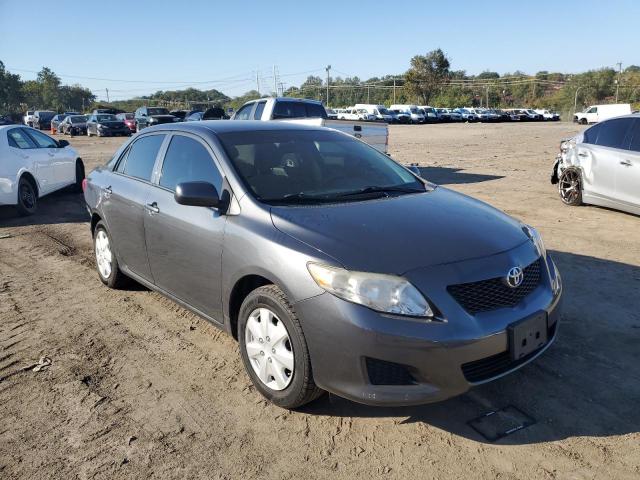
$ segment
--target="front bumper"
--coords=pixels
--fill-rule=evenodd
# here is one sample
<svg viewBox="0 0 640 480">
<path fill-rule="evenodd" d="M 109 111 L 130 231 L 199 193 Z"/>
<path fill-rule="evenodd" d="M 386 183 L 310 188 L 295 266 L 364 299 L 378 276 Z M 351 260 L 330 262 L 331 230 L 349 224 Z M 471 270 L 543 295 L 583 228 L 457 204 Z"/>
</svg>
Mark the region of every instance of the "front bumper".
<svg viewBox="0 0 640 480">
<path fill-rule="evenodd" d="M 127 126 L 126 128 L 118 129 L 100 129 L 99 131 L 101 136 L 115 136 L 130 135 L 131 133 L 130 129 Z"/>
<path fill-rule="evenodd" d="M 542 353 L 555 339 L 560 312 L 561 287 L 557 294 L 552 294 L 551 283 L 556 274 L 555 266 L 549 258 L 542 260 L 541 281 L 537 288 L 514 307 L 479 313 L 473 316 L 464 311 L 446 291 L 446 287 L 425 289 L 433 281 L 454 284 L 460 280 L 463 266 L 466 278 L 477 274 L 484 278 L 493 278 L 492 268 L 497 272 L 506 273 L 505 266 L 514 264 L 514 258 L 520 258 L 527 262 L 532 259 L 529 244 L 490 258 L 430 268 L 404 275 L 428 294 L 429 300 L 439 309 L 446 321 L 427 322 L 377 313 L 365 307 L 344 301 L 328 293 L 298 302 L 295 306 L 301 321 L 311 358 L 314 380 L 319 387 L 343 397 L 365 404 L 394 406 L 423 404 L 439 401 L 464 393 L 475 385 L 499 378 L 525 365 Z M 541 312 L 547 315 L 548 341 L 544 346 L 521 360 L 510 362 L 507 326 Z M 486 370 L 487 375 L 477 376 L 478 368 Z M 430 278 L 417 279 L 426 273 Z M 469 374 L 470 367 L 476 374 Z"/>
</svg>

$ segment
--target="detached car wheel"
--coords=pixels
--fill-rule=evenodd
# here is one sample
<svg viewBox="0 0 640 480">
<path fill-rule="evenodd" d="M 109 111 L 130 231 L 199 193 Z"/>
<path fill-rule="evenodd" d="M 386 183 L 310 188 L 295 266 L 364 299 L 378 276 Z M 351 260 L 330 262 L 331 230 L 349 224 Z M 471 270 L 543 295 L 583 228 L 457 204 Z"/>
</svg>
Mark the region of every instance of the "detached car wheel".
<svg viewBox="0 0 640 480">
<path fill-rule="evenodd" d="M 96 226 L 94 234 L 94 249 L 96 260 L 96 264 L 100 280 L 106 285 L 111 288 L 117 289 L 126 283 L 126 277 L 121 271 L 116 257 L 113 251 L 110 237 L 102 220 Z"/>
<path fill-rule="evenodd" d="M 573 168 L 564 170 L 561 175 L 558 184 L 560 197 L 563 203 L 572 206 L 578 206 L 582 204 L 581 179 L 580 171 Z"/>
<path fill-rule="evenodd" d="M 20 215 L 26 216 L 33 215 L 37 208 L 37 191 L 32 181 L 24 177 L 20 178 L 18 185 L 18 196 L 17 209 Z"/>
<path fill-rule="evenodd" d="M 267 285 L 256 289 L 246 297 L 240 309 L 238 325 L 238 334 L 242 359 L 246 370 L 258 391 L 271 402 L 283 408 L 292 409 L 313 401 L 323 393 L 314 383 L 307 345 L 297 316 L 282 290 L 274 285 Z"/>
</svg>

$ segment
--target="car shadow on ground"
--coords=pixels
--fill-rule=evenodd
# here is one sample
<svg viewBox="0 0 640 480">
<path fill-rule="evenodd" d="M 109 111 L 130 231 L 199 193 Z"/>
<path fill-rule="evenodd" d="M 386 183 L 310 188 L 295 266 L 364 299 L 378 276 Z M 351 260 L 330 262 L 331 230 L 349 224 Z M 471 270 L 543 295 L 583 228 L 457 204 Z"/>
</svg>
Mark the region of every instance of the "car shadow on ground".
<svg viewBox="0 0 640 480">
<path fill-rule="evenodd" d="M 501 439 L 496 443 L 510 445 L 537 443 L 583 436 L 611 436 L 640 432 L 640 411 L 637 407 L 640 394 L 640 310 L 640 267 L 564 252 L 550 252 L 562 273 L 564 283 L 563 316 L 556 342 L 540 357 L 520 370 L 488 384 L 476 387 L 464 395 L 440 403 L 422 406 L 385 408 L 364 406 L 332 395 L 323 397 L 305 408 L 305 412 L 318 415 L 357 417 L 397 417 L 401 423 L 421 422 L 476 441 L 490 443 L 466 423 L 483 414 L 512 405 L 532 417 L 536 423 Z"/>
<path fill-rule="evenodd" d="M 469 173 L 464 172 L 464 169 L 459 168 L 441 167 L 418 167 L 421 177 L 436 184 L 441 184 L 445 185 L 478 183 L 493 180 L 504 178 L 505 176 Z"/>
<path fill-rule="evenodd" d="M 5 227 L 67 223 L 77 223 L 88 222 L 90 218 L 86 209 L 83 194 L 74 192 L 69 189 L 63 189 L 50 194 L 39 199 L 36 213 L 31 216 L 20 216 L 15 208 L 11 206 L 0 206 L 0 228 Z"/>
</svg>

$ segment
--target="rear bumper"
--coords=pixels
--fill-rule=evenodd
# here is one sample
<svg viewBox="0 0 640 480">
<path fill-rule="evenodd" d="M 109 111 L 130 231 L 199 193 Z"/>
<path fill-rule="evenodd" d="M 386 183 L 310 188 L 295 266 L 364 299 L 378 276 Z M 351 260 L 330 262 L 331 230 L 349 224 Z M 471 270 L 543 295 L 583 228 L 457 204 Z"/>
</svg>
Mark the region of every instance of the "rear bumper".
<svg viewBox="0 0 640 480">
<path fill-rule="evenodd" d="M 437 294 L 429 296 L 446 318 L 445 322 L 427 322 L 380 314 L 362 306 L 347 302 L 327 293 L 296 303 L 295 308 L 300 318 L 311 357 L 314 380 L 320 388 L 357 402 L 373 405 L 401 406 L 436 402 L 464 393 L 475 385 L 494 380 L 520 368 L 544 352 L 555 339 L 559 320 L 562 291 L 553 296 L 548 281 L 550 276 L 555 276 L 555 265 L 545 269 L 541 285 L 517 306 L 478 314 L 474 317 L 456 313 L 446 302 L 436 300 Z M 520 360 L 512 361 L 510 356 L 508 326 L 521 320 L 540 313 L 546 314 L 548 340 L 543 346 Z"/>
<path fill-rule="evenodd" d="M 0 205 L 17 205 L 17 185 L 15 176 L 11 176 L 9 177 L 0 177 Z"/>
</svg>

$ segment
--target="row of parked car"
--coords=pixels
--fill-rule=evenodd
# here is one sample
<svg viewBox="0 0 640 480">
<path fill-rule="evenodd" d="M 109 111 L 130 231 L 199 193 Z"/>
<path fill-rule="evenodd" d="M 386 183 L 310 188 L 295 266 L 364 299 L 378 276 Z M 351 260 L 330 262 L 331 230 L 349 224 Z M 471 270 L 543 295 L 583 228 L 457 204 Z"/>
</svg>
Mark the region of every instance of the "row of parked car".
<svg viewBox="0 0 640 480">
<path fill-rule="evenodd" d="M 351 107 L 345 108 L 327 109 L 329 118 L 344 120 L 377 121 L 383 121 L 389 123 L 413 124 L 455 122 L 499 122 L 522 121 L 557 121 L 561 119 L 558 113 L 543 109 L 527 109 L 523 108 L 505 109 L 491 109 L 470 107 L 458 108 L 436 108 L 429 106 L 423 106 L 403 104 L 392 105 L 388 108 L 384 105 L 366 104 L 357 104 Z"/>
<path fill-rule="evenodd" d="M 158 124 L 182 121 L 196 121 L 216 119 L 229 119 L 223 109 L 216 107 L 206 109 L 184 110 L 177 110 L 171 111 L 162 107 L 150 107 L 144 106 L 132 113 L 122 112 L 112 109 L 96 109 L 90 114 L 82 114 L 78 112 L 69 111 L 62 113 L 46 110 L 27 111 L 23 118 L 25 125 L 41 130 L 50 130 L 54 134 L 58 133 L 67 135 L 108 136 L 129 135 L 149 126 Z"/>
</svg>

